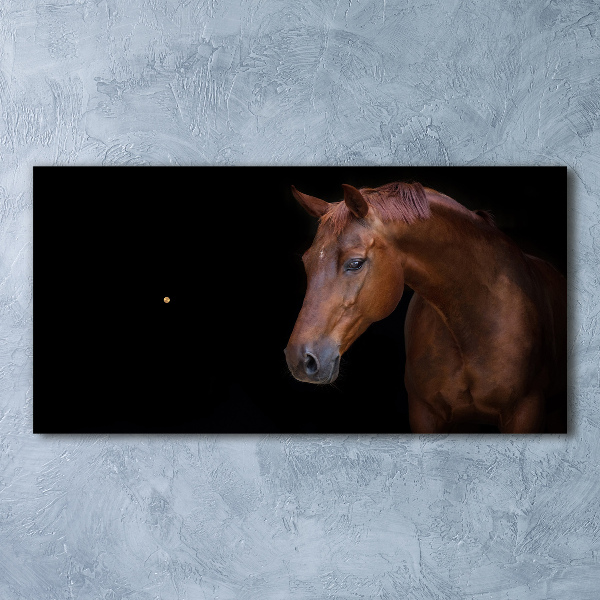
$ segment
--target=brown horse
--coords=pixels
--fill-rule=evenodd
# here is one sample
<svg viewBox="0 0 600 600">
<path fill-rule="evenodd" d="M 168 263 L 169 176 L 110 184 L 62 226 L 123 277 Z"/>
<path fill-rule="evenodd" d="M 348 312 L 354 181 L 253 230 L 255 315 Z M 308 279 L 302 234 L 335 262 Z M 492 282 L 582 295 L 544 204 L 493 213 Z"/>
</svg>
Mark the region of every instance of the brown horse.
<svg viewBox="0 0 600 600">
<path fill-rule="evenodd" d="M 409 418 L 412 432 L 480 431 L 480 426 L 496 426 L 502 434 L 566 430 L 566 279 L 548 263 L 525 253 L 494 225 L 488 213 L 469 210 L 447 196 L 419 184 L 393 183 L 374 189 L 359 189 L 343 184 L 344 200 L 333 204 L 291 188 L 294 196 L 307 212 L 321 220 L 312 246 L 303 256 L 308 282 L 305 299 L 285 352 L 290 371 L 298 380 L 321 384 L 330 383 L 337 378 L 341 356 L 371 323 L 384 318 L 394 310 L 402 295 L 405 282 L 415 292 L 408 309 L 405 325 L 406 362 L 405 381 L 409 402 Z"/>
</svg>

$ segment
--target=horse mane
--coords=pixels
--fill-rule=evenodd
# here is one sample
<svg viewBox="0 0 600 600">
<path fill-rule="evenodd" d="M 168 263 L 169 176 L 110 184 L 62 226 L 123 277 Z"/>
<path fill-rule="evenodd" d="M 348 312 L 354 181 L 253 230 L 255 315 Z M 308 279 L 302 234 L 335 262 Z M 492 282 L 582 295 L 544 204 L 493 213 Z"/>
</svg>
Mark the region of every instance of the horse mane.
<svg viewBox="0 0 600 600">
<path fill-rule="evenodd" d="M 374 208 L 383 222 L 398 221 L 410 224 L 417 220 L 429 218 L 431 211 L 423 186 L 419 183 L 392 182 L 376 188 L 361 188 L 360 191 L 369 206 Z M 336 235 L 339 235 L 354 217 L 343 200 L 342 202 L 332 203 L 330 208 L 320 219 L 321 223 L 330 225 Z"/>
<path fill-rule="evenodd" d="M 487 210 L 474 210 L 475 214 L 476 214 L 484 219 L 488 224 L 497 228 L 494 215 L 489 211 Z"/>
</svg>

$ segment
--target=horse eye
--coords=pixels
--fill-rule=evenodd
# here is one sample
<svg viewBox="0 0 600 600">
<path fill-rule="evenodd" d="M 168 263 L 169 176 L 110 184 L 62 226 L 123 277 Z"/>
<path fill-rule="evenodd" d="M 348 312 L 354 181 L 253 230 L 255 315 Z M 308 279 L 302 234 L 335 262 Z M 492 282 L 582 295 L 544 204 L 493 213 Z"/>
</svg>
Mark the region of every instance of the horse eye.
<svg viewBox="0 0 600 600">
<path fill-rule="evenodd" d="M 361 269 L 365 261 L 362 259 L 352 259 L 347 262 L 345 266 L 345 270 L 350 271 L 356 271 Z"/>
</svg>

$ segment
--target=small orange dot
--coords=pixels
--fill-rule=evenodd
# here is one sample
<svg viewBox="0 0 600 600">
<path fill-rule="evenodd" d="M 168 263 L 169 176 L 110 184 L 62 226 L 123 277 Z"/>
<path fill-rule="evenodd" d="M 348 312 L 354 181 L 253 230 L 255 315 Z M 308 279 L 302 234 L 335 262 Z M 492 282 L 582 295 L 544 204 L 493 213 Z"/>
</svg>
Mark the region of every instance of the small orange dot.
<svg viewBox="0 0 600 600">
<path fill-rule="evenodd" d="M 170 298 L 169 297 L 165 297 L 164 300 L 165 303 L 169 303 L 170 302 Z"/>
</svg>

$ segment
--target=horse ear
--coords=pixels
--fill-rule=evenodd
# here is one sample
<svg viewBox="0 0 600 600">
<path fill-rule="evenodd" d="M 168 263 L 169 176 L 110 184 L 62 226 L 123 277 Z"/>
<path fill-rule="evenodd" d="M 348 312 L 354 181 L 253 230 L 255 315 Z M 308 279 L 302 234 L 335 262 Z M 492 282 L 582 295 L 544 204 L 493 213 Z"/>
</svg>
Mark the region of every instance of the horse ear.
<svg viewBox="0 0 600 600">
<path fill-rule="evenodd" d="M 330 208 L 329 203 L 316 197 L 305 194 L 299 191 L 292 185 L 291 187 L 292 193 L 295 198 L 304 209 L 311 215 L 315 217 L 321 217 Z"/>
<path fill-rule="evenodd" d="M 348 208 L 354 216 L 361 218 L 365 217 L 369 209 L 368 205 L 359 190 L 348 184 L 341 184 L 344 191 L 344 200 Z"/>
</svg>

